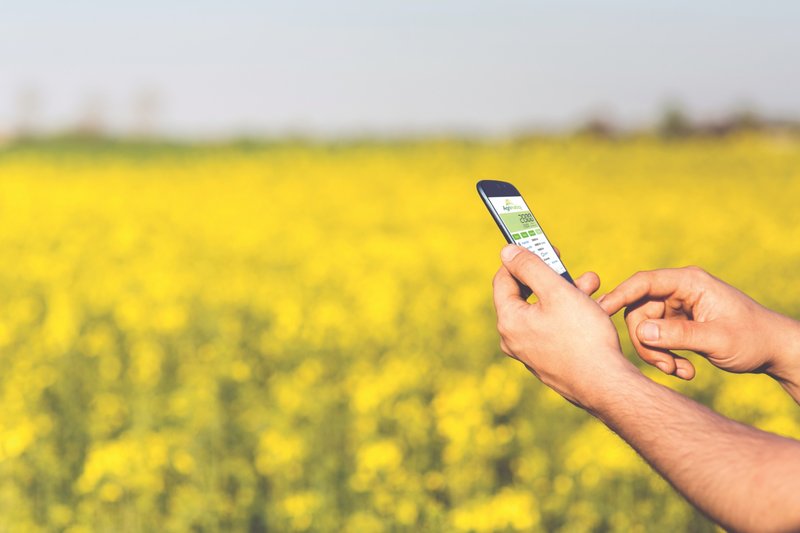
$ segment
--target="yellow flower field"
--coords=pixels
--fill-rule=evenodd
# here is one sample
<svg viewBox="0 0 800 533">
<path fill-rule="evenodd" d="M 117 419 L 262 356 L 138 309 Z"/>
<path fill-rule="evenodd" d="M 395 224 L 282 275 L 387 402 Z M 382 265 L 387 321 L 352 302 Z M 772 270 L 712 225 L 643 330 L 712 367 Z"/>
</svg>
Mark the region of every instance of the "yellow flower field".
<svg viewBox="0 0 800 533">
<path fill-rule="evenodd" d="M 0 530 L 5 531 L 580 531 L 709 531 L 714 527 L 690 507 L 631 450 L 595 420 L 546 389 L 521 366 L 499 352 L 490 285 L 503 241 L 473 188 L 480 178 L 508 179 L 518 185 L 574 276 L 591 269 L 599 273 L 605 292 L 637 270 L 696 263 L 778 311 L 800 318 L 800 140 L 743 136 L 726 140 L 600 142 L 582 139 L 479 143 L 441 140 L 415 143 L 196 147 L 17 147 L 0 152 Z M 724 375 L 694 356 L 699 375 L 689 383 L 643 371 L 736 419 L 800 438 L 800 408 L 768 377 Z M 634 357 L 620 318 L 616 318 L 628 356 Z"/>
</svg>

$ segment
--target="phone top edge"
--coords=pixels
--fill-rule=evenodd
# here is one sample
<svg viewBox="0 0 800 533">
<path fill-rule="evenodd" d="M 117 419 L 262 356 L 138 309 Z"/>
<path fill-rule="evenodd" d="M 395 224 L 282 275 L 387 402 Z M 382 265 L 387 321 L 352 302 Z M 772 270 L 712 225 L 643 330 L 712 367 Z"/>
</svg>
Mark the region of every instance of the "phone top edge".
<svg viewBox="0 0 800 533">
<path fill-rule="evenodd" d="M 497 180 L 479 180 L 476 185 L 477 190 L 483 195 L 490 197 L 505 196 L 521 196 L 521 194 L 517 188 L 513 185 L 511 183 Z"/>
</svg>

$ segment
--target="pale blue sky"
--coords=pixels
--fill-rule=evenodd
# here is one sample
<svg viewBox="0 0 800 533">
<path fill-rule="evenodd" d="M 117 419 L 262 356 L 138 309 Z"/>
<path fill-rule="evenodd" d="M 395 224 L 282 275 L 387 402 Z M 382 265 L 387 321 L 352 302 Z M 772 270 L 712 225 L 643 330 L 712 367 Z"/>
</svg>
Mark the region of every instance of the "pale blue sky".
<svg viewBox="0 0 800 533">
<path fill-rule="evenodd" d="M 800 1 L 689 1 L 655 2 L 562 0 L 550 2 L 442 0 L 390 2 L 358 0 L 327 1 L 141 1 L 120 4 L 95 0 L 0 2 L 0 132 L 13 126 L 19 94 L 34 87 L 41 98 L 37 120 L 43 128 L 61 128 L 75 121 L 88 98 L 100 96 L 110 128 L 124 132 L 132 123 L 132 101 L 143 88 L 160 93 L 159 130 L 168 134 L 198 136 L 299 131 L 325 135 L 366 133 L 470 131 L 501 135 L 531 125 L 570 127 L 589 114 L 601 113 L 627 124 L 650 122 L 666 100 L 678 99 L 699 116 L 712 117 L 748 103 L 769 114 L 800 116 Z"/>
</svg>

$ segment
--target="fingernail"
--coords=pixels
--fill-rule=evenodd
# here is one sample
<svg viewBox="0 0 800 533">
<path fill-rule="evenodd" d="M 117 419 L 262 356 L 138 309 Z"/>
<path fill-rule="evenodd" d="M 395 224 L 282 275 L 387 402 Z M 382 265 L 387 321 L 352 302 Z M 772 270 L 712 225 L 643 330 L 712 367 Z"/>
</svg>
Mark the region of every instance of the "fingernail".
<svg viewBox="0 0 800 533">
<path fill-rule="evenodd" d="M 687 380 L 689 379 L 689 372 L 687 369 L 679 368 L 676 371 L 676 375 L 681 378 Z"/>
<path fill-rule="evenodd" d="M 667 374 L 671 373 L 669 371 L 669 367 L 667 363 L 662 361 L 663 362 L 657 362 L 656 365 L 663 373 Z"/>
<path fill-rule="evenodd" d="M 596 303 L 599 304 L 604 300 L 607 295 L 608 294 L 604 294 L 597 298 Z"/>
<path fill-rule="evenodd" d="M 658 325 L 652 322 L 645 322 L 641 328 L 642 340 L 647 341 L 658 341 L 660 334 Z"/>
<path fill-rule="evenodd" d="M 522 248 L 518 246 L 510 244 L 504 247 L 501 252 L 501 259 L 506 262 L 510 261 L 519 254 L 522 250 Z"/>
</svg>

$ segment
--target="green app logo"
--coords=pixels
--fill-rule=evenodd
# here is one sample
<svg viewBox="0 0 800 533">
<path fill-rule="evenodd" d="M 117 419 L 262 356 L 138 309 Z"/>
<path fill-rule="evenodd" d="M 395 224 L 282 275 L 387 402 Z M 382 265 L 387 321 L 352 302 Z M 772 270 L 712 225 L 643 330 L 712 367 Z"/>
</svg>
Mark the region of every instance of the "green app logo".
<svg viewBox="0 0 800 533">
<path fill-rule="evenodd" d="M 507 212 L 512 211 L 519 211 L 523 209 L 521 206 L 515 205 L 514 204 L 511 200 L 512 199 L 506 199 L 505 201 L 505 205 L 502 206 L 502 209 Z"/>
</svg>

